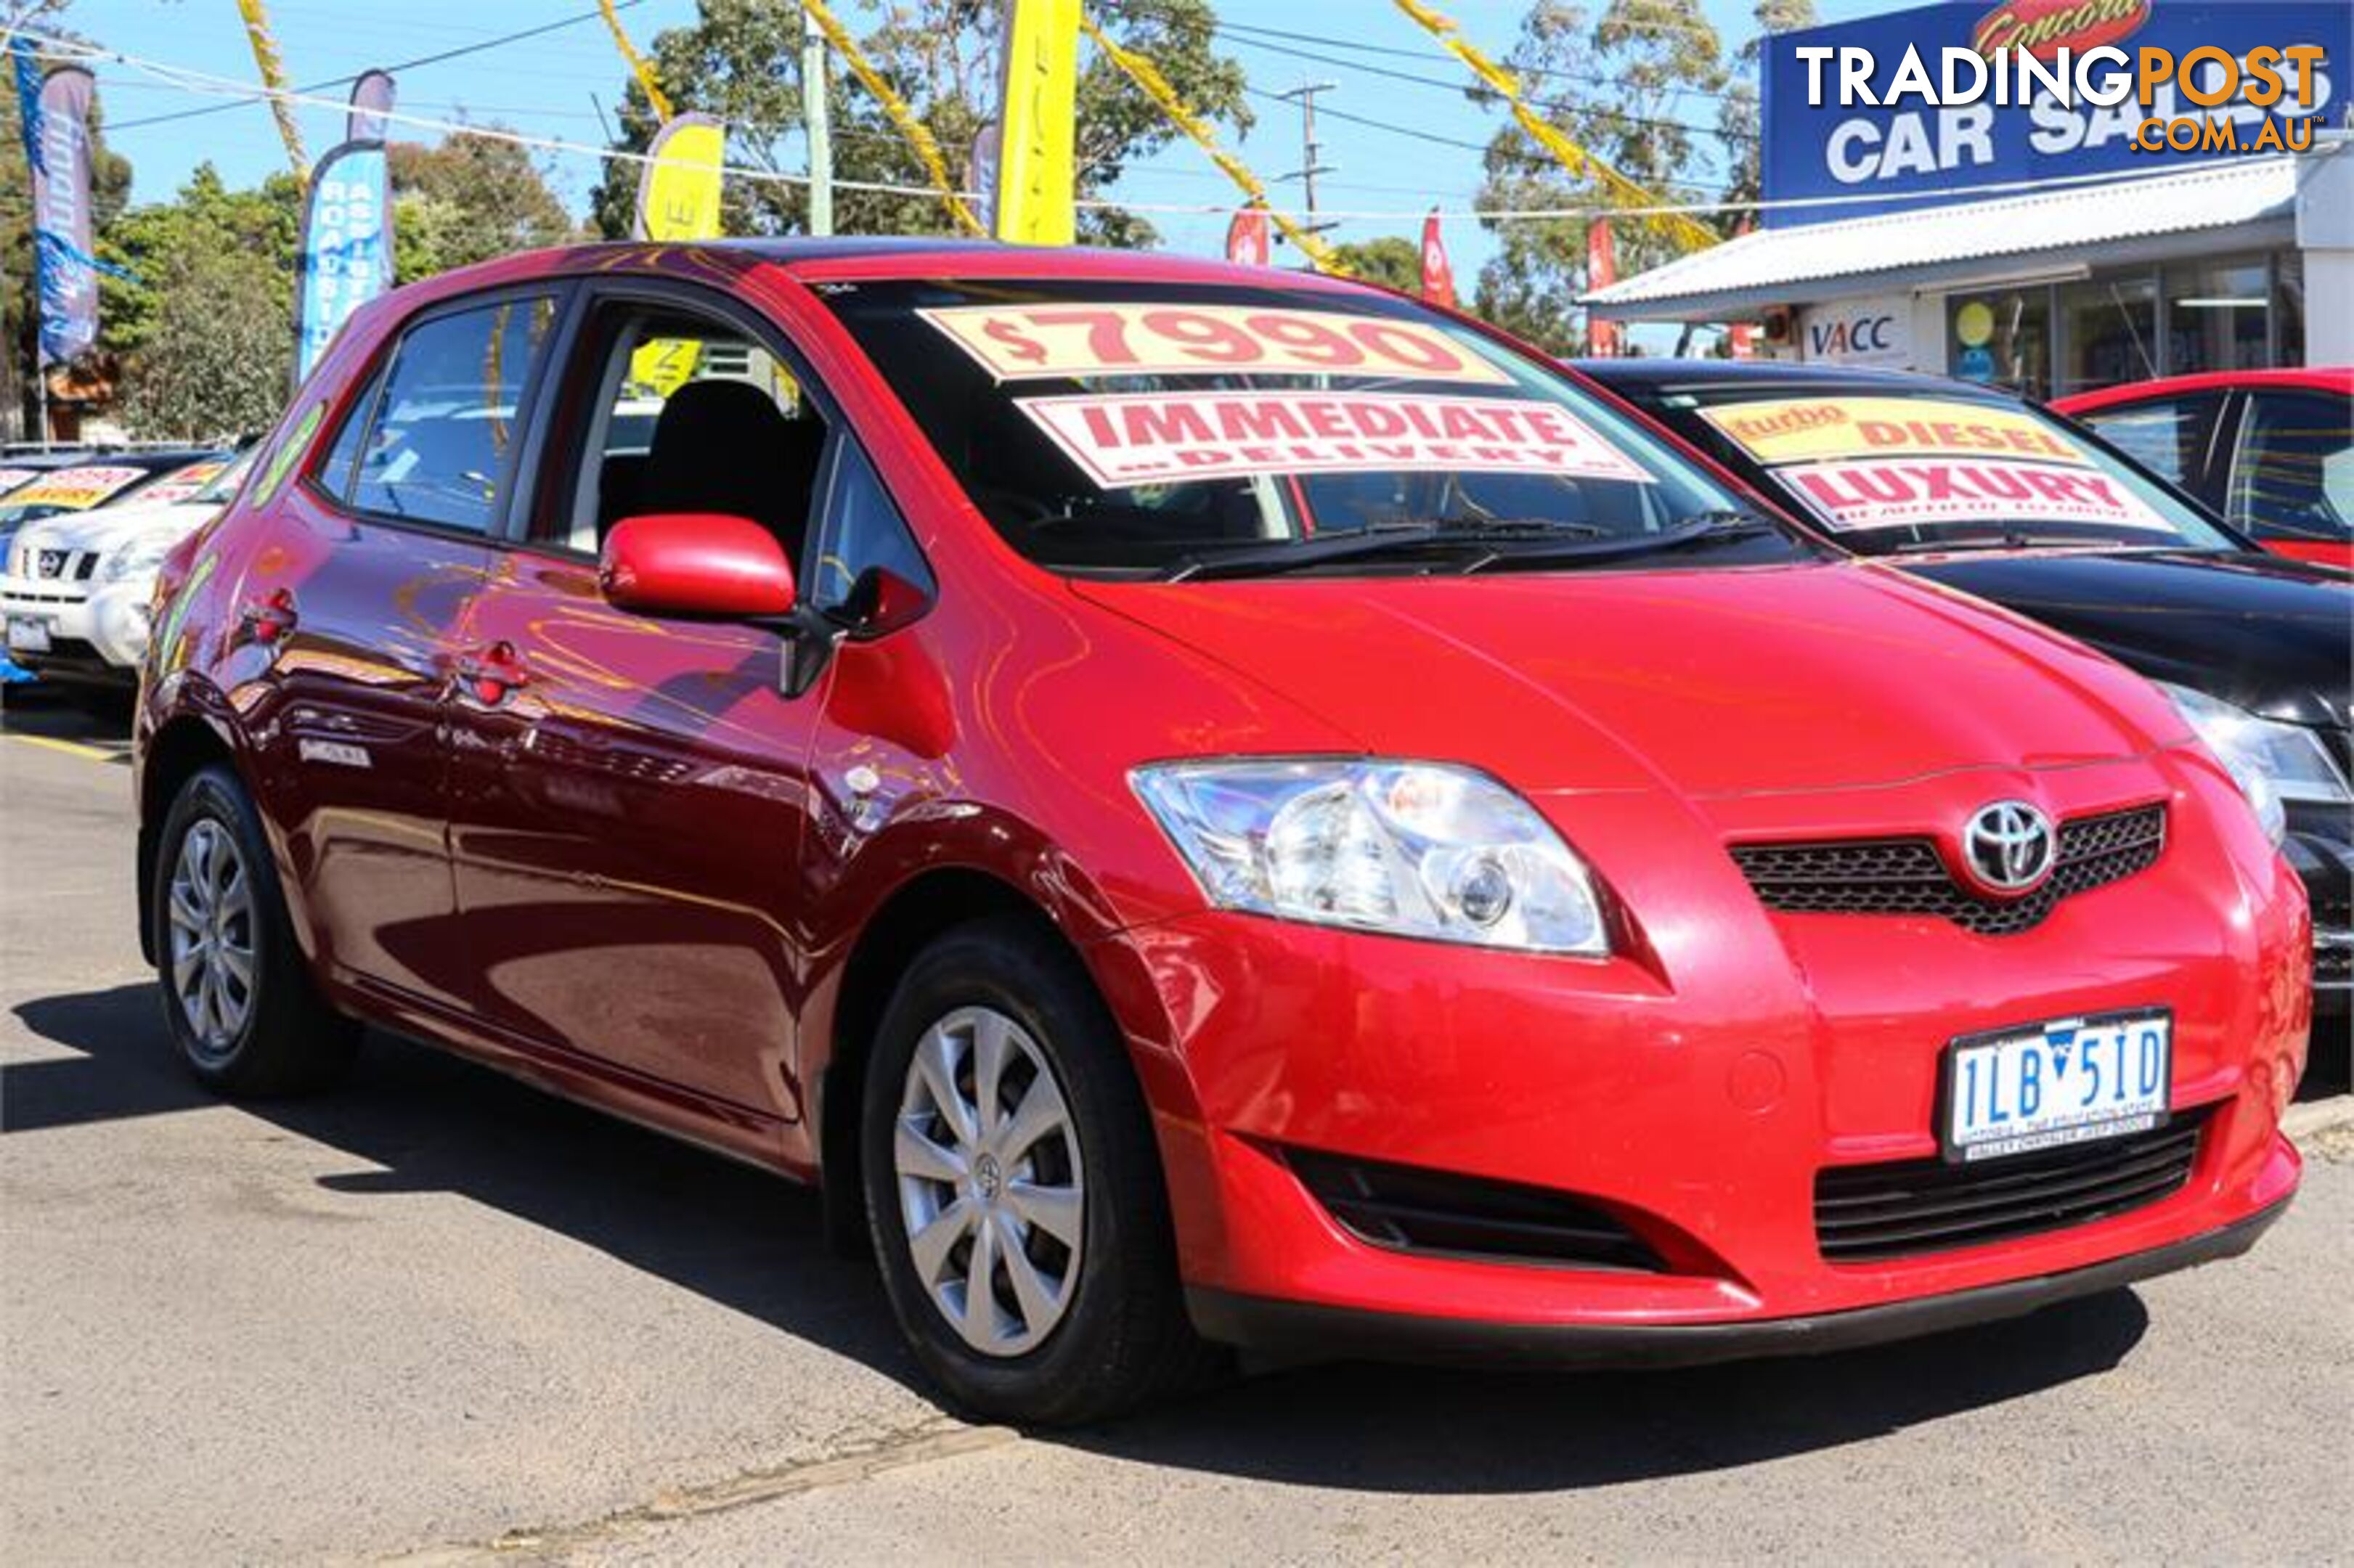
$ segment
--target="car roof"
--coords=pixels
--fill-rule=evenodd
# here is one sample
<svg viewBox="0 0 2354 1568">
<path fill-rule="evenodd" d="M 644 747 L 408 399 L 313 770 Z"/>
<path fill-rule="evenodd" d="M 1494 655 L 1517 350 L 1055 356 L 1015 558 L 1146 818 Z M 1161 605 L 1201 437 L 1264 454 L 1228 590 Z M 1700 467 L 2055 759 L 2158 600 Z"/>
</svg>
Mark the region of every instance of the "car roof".
<svg viewBox="0 0 2354 1568">
<path fill-rule="evenodd" d="M 2317 390 L 2354 397 L 2354 366 L 2318 366 L 2230 370 L 2200 373 L 2111 387 L 2055 399 L 2054 406 L 2070 412 L 2120 407 L 2168 397 L 2214 391 L 2272 389 Z"/>
<path fill-rule="evenodd" d="M 1618 392 L 1643 397 L 1736 390 L 1752 394 L 1783 390 L 1819 395 L 1892 396 L 1964 396 L 1989 401 L 2017 402 L 2017 396 L 2004 389 L 1918 373 L 1777 361 L 1655 358 L 1581 358 L 1566 362 L 1575 370 Z"/>
<path fill-rule="evenodd" d="M 621 275 L 691 276 L 698 270 L 721 278 L 774 267 L 802 281 L 987 278 L 1161 281 L 1347 292 L 1388 291 L 1308 271 L 1281 270 L 1162 253 L 1083 247 L 1038 247 L 931 237 L 793 238 L 666 242 L 631 241 L 593 243 L 525 251 L 435 275 L 379 296 L 364 308 L 355 329 L 371 334 L 384 320 L 405 318 L 419 307 L 475 291 L 555 278 Z"/>
</svg>

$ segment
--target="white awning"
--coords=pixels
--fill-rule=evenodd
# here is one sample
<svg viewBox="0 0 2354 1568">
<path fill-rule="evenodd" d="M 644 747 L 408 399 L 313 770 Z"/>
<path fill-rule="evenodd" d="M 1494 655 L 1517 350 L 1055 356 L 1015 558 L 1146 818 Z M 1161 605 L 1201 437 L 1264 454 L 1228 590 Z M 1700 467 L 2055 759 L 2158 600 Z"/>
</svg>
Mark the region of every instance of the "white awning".
<svg viewBox="0 0 2354 1568">
<path fill-rule="evenodd" d="M 1580 302 L 1606 319 L 1707 320 L 1712 311 L 1751 309 L 1763 302 L 1798 302 L 1884 287 L 1961 281 L 1968 273 L 2018 273 L 2022 267 L 1999 264 L 1999 259 L 2043 260 L 2084 264 L 2114 259 L 2098 253 L 2160 237 L 2205 230 L 2280 227 L 2278 237 L 2255 230 L 2232 238 L 2254 245 L 2287 238 L 2293 227 L 2301 159 L 2272 156 L 2210 164 L 2179 173 L 2133 177 L 1957 205 L 1922 207 L 1866 217 L 1755 231 L 1581 296 Z"/>
</svg>

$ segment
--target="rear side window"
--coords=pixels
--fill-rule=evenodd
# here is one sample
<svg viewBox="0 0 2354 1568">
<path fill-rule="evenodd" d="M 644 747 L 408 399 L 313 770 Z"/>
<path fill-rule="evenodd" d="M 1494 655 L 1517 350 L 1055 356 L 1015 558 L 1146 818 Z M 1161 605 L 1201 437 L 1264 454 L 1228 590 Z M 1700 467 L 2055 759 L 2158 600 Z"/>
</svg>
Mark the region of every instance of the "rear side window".
<svg viewBox="0 0 2354 1568">
<path fill-rule="evenodd" d="M 2199 487 L 2221 398 L 2218 395 L 2180 397 L 2144 403 L 2118 409 L 2096 411 L 2084 416 L 2084 422 L 2135 461 L 2185 490 Z"/>
<path fill-rule="evenodd" d="M 376 392 L 356 403 L 349 419 L 365 423 L 355 440 L 352 423 L 340 431 L 321 478 L 325 487 L 357 510 L 475 533 L 488 533 L 494 526 L 520 429 L 519 403 L 547 343 L 557 312 L 552 296 L 526 296 L 435 316 L 406 333 Z"/>
<path fill-rule="evenodd" d="M 2342 542 L 2354 534 L 2354 404 L 2316 394 L 2259 394 L 2253 397 L 2242 427 L 2232 471 L 2229 510 L 2231 518 L 2263 539 Z"/>
</svg>

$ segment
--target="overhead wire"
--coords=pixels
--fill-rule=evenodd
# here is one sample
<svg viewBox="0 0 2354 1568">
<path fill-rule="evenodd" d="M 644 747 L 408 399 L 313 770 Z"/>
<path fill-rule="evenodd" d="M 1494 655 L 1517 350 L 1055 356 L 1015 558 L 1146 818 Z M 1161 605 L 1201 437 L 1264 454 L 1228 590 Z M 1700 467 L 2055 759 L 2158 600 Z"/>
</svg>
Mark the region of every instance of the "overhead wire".
<svg viewBox="0 0 2354 1568">
<path fill-rule="evenodd" d="M 402 60 L 379 68 L 397 74 L 494 49 L 603 18 L 601 6 L 525 29 Z M 228 111 L 244 105 L 226 102 L 112 123 L 106 127 L 110 133 Z M 355 84 L 362 73 L 355 73 L 296 88 L 298 93 L 313 94 Z M 614 0 L 615 10 L 627 10 L 646 4 L 648 0 Z"/>
<path fill-rule="evenodd" d="M 2114 185 L 2175 176 L 2179 168 L 2121 175 L 2112 171 L 1994 181 L 1902 192 L 1872 192 L 1831 196 L 1664 203 L 1628 207 L 1592 204 L 1526 208 L 1440 207 L 1441 215 L 1505 221 L 1587 217 L 1837 209 L 1860 206 L 1898 207 L 1915 202 L 1948 203 L 1958 197 L 2039 194 L 2090 185 Z M 112 63 L 195 93 L 232 98 L 241 104 L 265 101 L 274 94 L 245 80 L 225 78 L 25 27 L 45 58 L 85 63 Z M 394 122 L 459 135 L 475 136 L 542 151 L 641 165 L 656 161 L 642 153 L 425 115 L 397 108 L 385 117 Z M 1232 212 L 1230 203 L 1175 203 L 1082 198 L 1084 207 L 1180 215 L 1223 216 Z M 1318 217 L 1338 220 L 1401 221 L 1420 219 L 1433 210 L 1426 205 L 1401 209 L 1320 208 Z M 806 185 L 807 176 L 743 165 L 723 165 L 723 175 L 758 183 Z M 938 194 L 928 185 L 835 179 L 835 187 L 898 196 L 932 196 Z M 276 95 L 291 102 L 341 110 L 344 101 L 291 89 Z"/>
</svg>

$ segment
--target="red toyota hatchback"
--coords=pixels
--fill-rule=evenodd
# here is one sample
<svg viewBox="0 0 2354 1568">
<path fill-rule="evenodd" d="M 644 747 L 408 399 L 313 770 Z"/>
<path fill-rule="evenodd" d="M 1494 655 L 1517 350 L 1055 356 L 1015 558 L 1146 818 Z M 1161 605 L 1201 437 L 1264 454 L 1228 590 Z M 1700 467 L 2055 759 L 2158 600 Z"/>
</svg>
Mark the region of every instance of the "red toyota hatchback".
<svg viewBox="0 0 2354 1568">
<path fill-rule="evenodd" d="M 201 1078 L 240 1095 L 318 1086 L 344 1068 L 361 1022 L 428 1039 L 619 1113 L 822 1186 L 837 1236 L 870 1244 L 907 1339 L 958 1404 L 1002 1418 L 1082 1421 L 1195 1376 L 1224 1346 L 1668 1362 L 1865 1342 L 2009 1313 L 2244 1249 L 2291 1199 L 2300 1167 L 2276 1123 L 2306 1048 L 2308 918 L 2298 885 L 2231 777 L 2150 686 L 2073 642 L 1935 588 L 1826 556 L 1680 446 L 1558 369 L 1466 323 L 1358 286 L 1139 255 L 854 242 L 567 249 L 447 276 L 372 305 L 301 394 L 237 503 L 170 566 L 138 721 L 143 922 L 176 1043 Z"/>
</svg>

